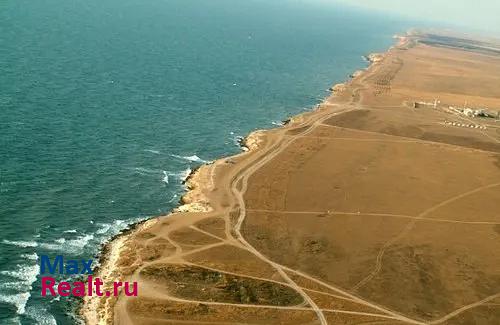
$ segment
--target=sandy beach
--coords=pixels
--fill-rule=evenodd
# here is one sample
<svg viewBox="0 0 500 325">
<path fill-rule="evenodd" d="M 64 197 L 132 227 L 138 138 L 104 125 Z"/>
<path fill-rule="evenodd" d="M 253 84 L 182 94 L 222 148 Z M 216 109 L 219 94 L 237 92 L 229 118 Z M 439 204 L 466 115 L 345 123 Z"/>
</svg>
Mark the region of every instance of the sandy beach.
<svg viewBox="0 0 500 325">
<path fill-rule="evenodd" d="M 315 110 L 293 117 L 283 127 L 251 133 L 244 141 L 247 151 L 201 166 L 187 181 L 188 191 L 182 199 L 183 204 L 170 214 L 147 221 L 116 237 L 106 246 L 97 275 L 106 283 L 114 281 L 138 281 L 139 297 L 86 297 L 81 313 L 87 324 L 481 324 L 497 324 L 500 319 L 500 258 L 491 253 L 500 248 L 500 218 L 496 203 L 500 197 L 500 125 L 495 115 L 500 106 L 500 56 L 478 50 L 466 51 L 448 44 L 424 44 L 418 41 L 432 39 L 432 35 L 406 35 L 385 53 L 366 56 L 372 64 L 365 70 L 356 73 L 344 84 L 332 86 L 332 93 Z M 471 110 L 482 109 L 485 117 L 466 115 L 464 101 Z"/>
</svg>

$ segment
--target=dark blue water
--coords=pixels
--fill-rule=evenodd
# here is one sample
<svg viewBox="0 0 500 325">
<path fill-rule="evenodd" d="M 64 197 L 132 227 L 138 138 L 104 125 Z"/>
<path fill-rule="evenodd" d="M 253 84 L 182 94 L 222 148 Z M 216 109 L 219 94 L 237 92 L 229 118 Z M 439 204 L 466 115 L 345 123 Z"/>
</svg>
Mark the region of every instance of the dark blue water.
<svg viewBox="0 0 500 325">
<path fill-rule="evenodd" d="M 238 152 L 235 138 L 257 128 L 273 127 L 271 123 L 313 107 L 326 93 L 327 88 L 365 65 L 360 56 L 369 52 L 384 50 L 393 43 L 392 35 L 409 27 L 408 23 L 333 5 L 319 4 L 312 1 L 152 0 L 0 0 L 0 230 L 0 324 L 74 324 L 74 300 L 41 298 L 37 262 L 40 254 L 63 254 L 68 258 L 91 258 L 98 253 L 100 244 L 132 222 L 167 212 L 175 206 L 183 190 L 181 182 L 187 171 L 203 162 Z"/>
</svg>

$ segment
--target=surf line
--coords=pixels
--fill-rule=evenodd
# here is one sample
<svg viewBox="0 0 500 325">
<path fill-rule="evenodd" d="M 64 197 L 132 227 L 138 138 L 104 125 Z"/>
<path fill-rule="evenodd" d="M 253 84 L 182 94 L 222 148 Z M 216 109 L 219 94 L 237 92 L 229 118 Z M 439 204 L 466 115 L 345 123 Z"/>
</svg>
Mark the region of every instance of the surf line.
<svg viewBox="0 0 500 325">
<path fill-rule="evenodd" d="M 71 296 L 80 297 L 97 295 L 95 296 L 118 296 L 123 291 L 126 296 L 138 296 L 138 287 L 137 282 L 126 282 L 116 281 L 111 283 L 112 290 L 105 290 L 104 287 L 110 288 L 110 286 L 105 284 L 100 278 L 92 276 L 92 259 L 70 260 L 65 261 L 63 255 L 58 255 L 52 260 L 48 255 L 40 255 L 40 262 L 41 288 L 41 296 L 46 297 L 48 296 L 53 297 L 60 296 L 64 297 Z M 87 276 L 86 281 L 62 281 L 56 284 L 56 274 L 73 276 L 78 278 Z M 45 275 L 50 274 L 51 276 Z"/>
</svg>

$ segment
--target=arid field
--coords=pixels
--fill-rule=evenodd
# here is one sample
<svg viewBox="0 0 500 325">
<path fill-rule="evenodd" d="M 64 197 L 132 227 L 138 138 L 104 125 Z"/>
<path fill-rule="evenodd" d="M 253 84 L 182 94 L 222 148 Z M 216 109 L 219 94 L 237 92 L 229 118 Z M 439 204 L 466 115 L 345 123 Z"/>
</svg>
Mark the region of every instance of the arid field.
<svg viewBox="0 0 500 325">
<path fill-rule="evenodd" d="M 371 67 L 334 91 L 317 110 L 293 118 L 285 127 L 253 134 L 246 140 L 250 152 L 216 161 L 199 169 L 189 181 L 192 190 L 184 199 L 186 205 L 177 213 L 150 221 L 111 244 L 101 273 L 104 278 L 139 282 L 139 296 L 86 301 L 84 315 L 89 323 L 140 324 L 371 324 L 500 325 L 500 150 L 500 52 L 472 47 L 465 49 L 451 39 L 445 44 L 435 43 L 433 35 L 406 36 L 385 54 L 373 57 Z"/>
</svg>

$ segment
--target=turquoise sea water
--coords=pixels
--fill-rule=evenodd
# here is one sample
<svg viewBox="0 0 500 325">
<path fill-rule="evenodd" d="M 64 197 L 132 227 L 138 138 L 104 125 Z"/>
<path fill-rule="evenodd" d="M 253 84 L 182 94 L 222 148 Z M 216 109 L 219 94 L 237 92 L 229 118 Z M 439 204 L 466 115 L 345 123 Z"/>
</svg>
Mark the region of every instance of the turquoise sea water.
<svg viewBox="0 0 500 325">
<path fill-rule="evenodd" d="M 333 5 L 319 4 L 312 1 L 152 0 L 0 0 L 0 324 L 74 324 L 75 300 L 41 298 L 37 259 L 42 254 L 53 256 L 63 253 L 66 258 L 91 258 L 99 252 L 99 245 L 134 221 L 168 212 L 175 206 L 183 190 L 181 182 L 189 170 L 204 162 L 240 151 L 234 140 L 255 129 L 273 127 L 272 123 L 312 107 L 326 95 L 325 89 L 367 64 L 360 58 L 366 53 L 386 50 L 392 43 L 392 35 L 409 27 L 409 23 Z"/>
</svg>

